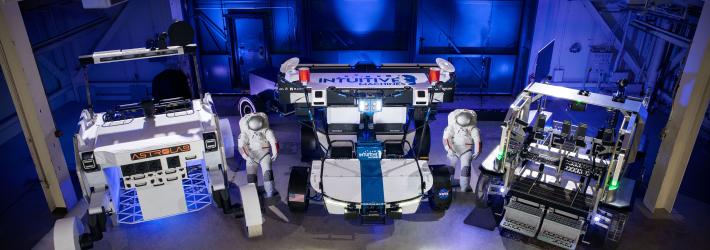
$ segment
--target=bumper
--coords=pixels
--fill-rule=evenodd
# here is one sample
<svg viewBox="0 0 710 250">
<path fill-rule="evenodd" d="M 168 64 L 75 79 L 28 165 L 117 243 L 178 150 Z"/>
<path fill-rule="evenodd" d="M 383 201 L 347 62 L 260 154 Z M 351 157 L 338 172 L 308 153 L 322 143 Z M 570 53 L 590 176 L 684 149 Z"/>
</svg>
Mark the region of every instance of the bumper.
<svg viewBox="0 0 710 250">
<path fill-rule="evenodd" d="M 344 214 L 346 215 L 355 213 L 355 215 L 364 215 L 361 213 L 363 206 L 363 204 L 359 202 L 349 202 L 337 200 L 326 196 L 324 196 L 324 201 L 326 209 L 330 214 Z M 416 212 L 421 201 L 421 197 L 415 197 L 415 198 L 403 201 L 390 202 L 379 206 L 384 206 L 383 214 L 379 215 L 391 215 L 396 218 L 398 214 L 412 214 Z"/>
</svg>

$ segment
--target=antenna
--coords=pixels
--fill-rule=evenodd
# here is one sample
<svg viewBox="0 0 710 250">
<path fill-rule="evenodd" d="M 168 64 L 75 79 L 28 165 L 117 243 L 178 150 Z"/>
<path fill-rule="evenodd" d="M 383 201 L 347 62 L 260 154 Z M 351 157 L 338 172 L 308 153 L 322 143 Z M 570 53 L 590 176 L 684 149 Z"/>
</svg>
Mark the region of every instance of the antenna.
<svg viewBox="0 0 710 250">
<path fill-rule="evenodd" d="M 285 74 L 287 72 L 295 69 L 298 65 L 300 61 L 301 60 L 297 57 L 294 57 L 289 59 L 280 65 L 280 72 Z"/>
<path fill-rule="evenodd" d="M 455 72 L 455 68 L 453 64 L 446 60 L 442 58 L 436 58 L 435 61 L 439 68 L 446 72 L 450 72 L 451 73 Z"/>
</svg>

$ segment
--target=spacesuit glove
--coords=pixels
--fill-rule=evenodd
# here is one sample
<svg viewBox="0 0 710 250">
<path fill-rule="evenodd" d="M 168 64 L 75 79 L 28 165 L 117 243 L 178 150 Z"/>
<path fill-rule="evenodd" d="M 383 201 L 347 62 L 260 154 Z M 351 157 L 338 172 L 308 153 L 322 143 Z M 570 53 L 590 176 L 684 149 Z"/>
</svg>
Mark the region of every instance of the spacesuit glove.
<svg viewBox="0 0 710 250">
<path fill-rule="evenodd" d="M 479 156 L 479 154 L 475 154 L 473 155 L 472 156 L 473 161 L 474 160 L 478 158 Z"/>
<path fill-rule="evenodd" d="M 271 157 L 271 161 L 275 161 L 277 158 L 278 154 L 273 154 Z"/>
</svg>

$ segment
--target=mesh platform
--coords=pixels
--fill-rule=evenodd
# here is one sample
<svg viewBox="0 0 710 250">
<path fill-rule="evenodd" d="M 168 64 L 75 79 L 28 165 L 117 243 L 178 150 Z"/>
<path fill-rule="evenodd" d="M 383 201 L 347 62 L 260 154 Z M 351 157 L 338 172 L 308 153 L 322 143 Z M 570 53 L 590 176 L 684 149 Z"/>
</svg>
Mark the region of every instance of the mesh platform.
<svg viewBox="0 0 710 250">
<path fill-rule="evenodd" d="M 534 179 L 521 177 L 513 183 L 509 192 L 510 195 L 532 201 L 564 211 L 581 216 L 586 217 L 592 204 L 592 197 L 584 193 L 572 190 L 568 190 L 564 188 L 549 184 L 538 182 Z"/>
<path fill-rule="evenodd" d="M 206 207 L 212 203 L 211 196 L 208 189 L 208 183 L 200 165 L 188 166 L 187 169 L 188 174 L 187 177 L 182 179 L 182 183 L 188 212 L 192 212 L 200 210 Z M 121 224 L 136 224 L 144 221 L 137 193 L 135 188 L 131 188 L 129 189 L 121 189 L 119 196 L 118 222 Z"/>
</svg>

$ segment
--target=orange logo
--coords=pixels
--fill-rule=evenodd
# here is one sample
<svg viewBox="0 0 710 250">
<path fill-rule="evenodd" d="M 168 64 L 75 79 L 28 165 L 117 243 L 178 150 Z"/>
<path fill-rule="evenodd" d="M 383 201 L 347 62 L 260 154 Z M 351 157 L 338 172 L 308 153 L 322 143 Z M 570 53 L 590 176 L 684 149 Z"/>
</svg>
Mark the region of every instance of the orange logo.
<svg viewBox="0 0 710 250">
<path fill-rule="evenodd" d="M 155 157 L 162 156 L 190 151 L 191 149 L 189 144 L 183 144 L 185 145 L 174 146 L 165 148 L 146 151 L 134 153 L 131 154 L 131 159 L 134 160 L 140 160 Z"/>
</svg>

